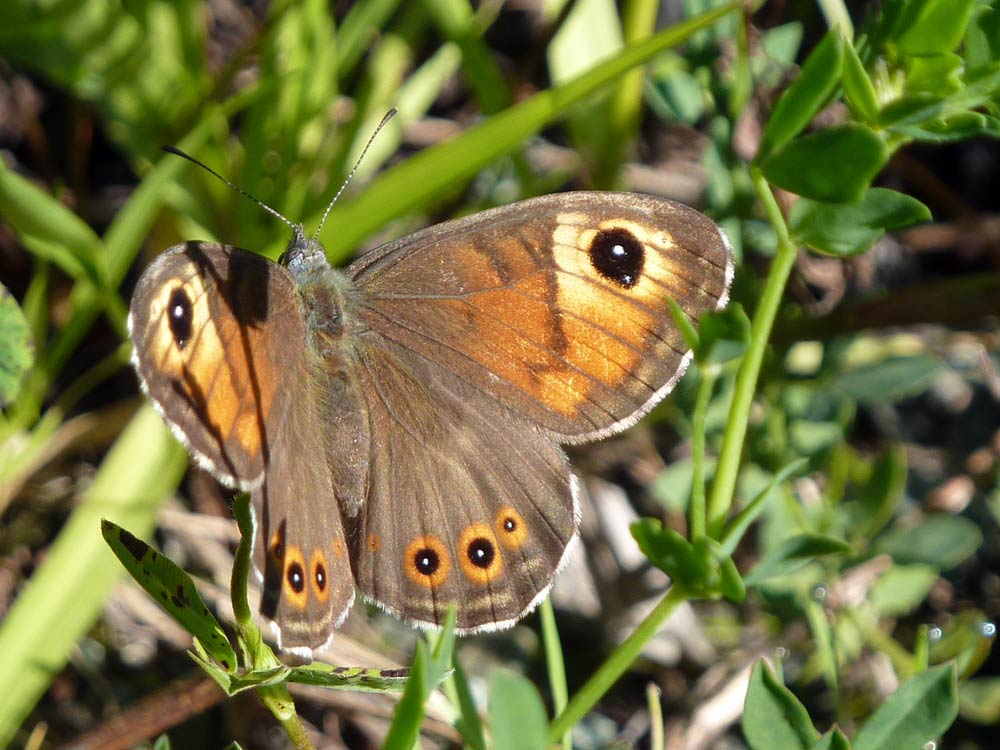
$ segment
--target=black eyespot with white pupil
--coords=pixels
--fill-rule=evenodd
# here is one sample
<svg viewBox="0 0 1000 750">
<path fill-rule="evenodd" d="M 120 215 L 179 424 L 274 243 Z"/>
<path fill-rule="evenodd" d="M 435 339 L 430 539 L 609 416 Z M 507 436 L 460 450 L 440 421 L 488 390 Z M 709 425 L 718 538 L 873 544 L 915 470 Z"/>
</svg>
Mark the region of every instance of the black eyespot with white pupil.
<svg viewBox="0 0 1000 750">
<path fill-rule="evenodd" d="M 517 530 L 517 520 L 510 516 L 508 516 L 503 519 L 502 526 L 503 524 L 503 530 L 508 533 L 511 533 Z"/>
<path fill-rule="evenodd" d="M 645 247 L 631 232 L 623 228 L 617 227 L 599 231 L 590 245 L 589 252 L 592 265 L 599 274 L 624 288 L 629 289 L 639 282 L 643 269 L 645 257 Z"/>
<path fill-rule="evenodd" d="M 424 548 L 417 551 L 414 555 L 414 566 L 419 573 L 426 576 L 433 576 L 438 570 L 441 563 L 440 557 L 436 551 L 430 548 Z"/>
<path fill-rule="evenodd" d="M 178 349 L 183 350 L 191 336 L 192 326 L 192 307 L 190 298 L 183 288 L 175 288 L 170 296 L 167 309 L 168 321 L 171 332 Z"/>
<path fill-rule="evenodd" d="M 475 539 L 470 542 L 467 548 L 467 553 L 469 561 L 475 566 L 484 569 L 488 569 L 491 565 L 495 557 L 495 551 L 493 543 L 489 540 L 481 537 Z"/>
<path fill-rule="evenodd" d="M 301 594 L 305 587 L 306 578 L 304 570 L 299 562 L 292 562 L 288 567 L 286 573 L 286 577 L 288 584 L 296 594 Z"/>
<path fill-rule="evenodd" d="M 326 589 L 327 579 L 325 568 L 321 562 L 316 562 L 314 570 L 314 577 L 317 588 L 321 593 Z"/>
</svg>

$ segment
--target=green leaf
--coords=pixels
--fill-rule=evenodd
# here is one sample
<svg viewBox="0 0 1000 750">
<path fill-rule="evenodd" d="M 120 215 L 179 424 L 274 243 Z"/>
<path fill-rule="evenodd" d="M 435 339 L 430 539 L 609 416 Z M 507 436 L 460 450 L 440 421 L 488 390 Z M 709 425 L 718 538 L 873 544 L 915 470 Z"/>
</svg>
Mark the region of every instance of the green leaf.
<svg viewBox="0 0 1000 750">
<path fill-rule="evenodd" d="M 891 617 L 907 615 L 915 611 L 926 598 L 939 576 L 939 569 L 923 564 L 895 565 L 879 577 L 869 592 L 868 601 L 874 612 L 880 617 Z"/>
<path fill-rule="evenodd" d="M 905 59 L 906 77 L 906 91 L 914 93 L 924 91 L 939 95 L 945 95 L 957 92 L 962 87 L 961 74 L 964 68 L 964 61 L 959 55 L 952 53 L 943 54 L 924 57 L 913 57 Z"/>
<path fill-rule="evenodd" d="M 888 159 L 889 149 L 876 132 L 865 125 L 849 124 L 844 126 L 828 128 L 793 141 L 764 159 L 760 166 L 766 178 L 779 187 L 807 198 L 832 202 L 857 202 L 862 198 L 871 181 L 881 170 Z"/>
<path fill-rule="evenodd" d="M 235 652 L 220 624 L 208 609 L 187 573 L 170 560 L 128 531 L 107 520 L 101 522 L 101 530 L 106 542 L 132 577 L 168 614 L 197 639 L 207 653 L 227 671 L 233 671 L 238 667 Z"/>
<path fill-rule="evenodd" d="M 788 440 L 791 447 L 800 455 L 815 456 L 831 448 L 844 439 L 844 430 L 842 426 L 835 422 L 806 419 L 793 419 L 788 424 Z"/>
<path fill-rule="evenodd" d="M 963 517 L 940 514 L 935 514 L 916 527 L 892 531 L 881 538 L 876 545 L 876 551 L 889 554 L 899 563 L 923 563 L 939 570 L 950 570 L 968 559 L 981 546 L 983 539 L 982 532 L 976 523 Z"/>
<path fill-rule="evenodd" d="M 502 670 L 495 670 L 491 676 L 489 694 L 489 724 L 494 750 L 546 750 L 549 746 L 547 734 L 547 714 L 536 687 L 524 677 Z"/>
<path fill-rule="evenodd" d="M 805 708 L 798 700 L 776 677 L 765 661 L 761 660 L 755 666 L 751 675 L 746 697 L 742 722 L 743 732 L 752 750 L 809 750 L 816 742 L 819 736 L 812 724 Z"/>
<path fill-rule="evenodd" d="M 747 586 L 755 586 L 769 579 L 788 574 L 801 567 L 816 557 L 833 554 L 848 555 L 853 548 L 845 541 L 835 537 L 817 534 L 801 534 L 788 539 L 774 552 L 767 556 L 743 578 Z"/>
<path fill-rule="evenodd" d="M 0 283 L 0 409 L 11 403 L 16 399 L 25 375 L 34 362 L 34 352 L 29 325 L 17 301 L 4 286 Z"/>
<path fill-rule="evenodd" d="M 806 592 L 799 586 L 797 594 L 799 605 L 804 612 L 812 634 L 816 652 L 812 661 L 820 670 L 832 694 L 839 695 L 841 678 L 837 655 L 837 639 L 826 610 L 816 594 L 818 590 L 826 591 L 824 586 L 813 586 Z"/>
<path fill-rule="evenodd" d="M 831 385 L 840 393 L 856 400 L 877 403 L 898 401 L 903 398 L 926 390 L 938 375 L 944 370 L 945 366 L 939 358 L 926 355 L 914 356 L 891 356 L 882 360 L 862 365 L 840 373 L 831 381 Z"/>
<path fill-rule="evenodd" d="M 853 530 L 853 538 L 867 540 L 883 529 L 892 517 L 894 511 L 902 498 L 907 479 L 907 462 L 905 450 L 900 446 L 893 446 L 876 459 L 870 475 L 858 491 L 856 497 L 849 507 L 851 518 L 850 526 Z"/>
<path fill-rule="evenodd" d="M 751 524 L 765 508 L 765 503 L 772 495 L 771 490 L 783 483 L 791 476 L 805 468 L 808 464 L 808 459 L 801 458 L 786 465 L 773 476 L 728 526 L 720 539 L 720 548 L 723 554 L 730 555 L 735 551 L 736 547 Z"/>
<path fill-rule="evenodd" d="M 1000 57 L 1000 9 L 994 4 L 993 8 L 982 10 L 967 29 L 965 42 L 963 48 L 967 63 L 969 68 L 976 68 L 991 63 Z"/>
<path fill-rule="evenodd" d="M 693 125 L 705 115 L 705 87 L 690 73 L 683 69 L 672 68 L 661 72 L 654 69 L 651 73 L 646 91 L 651 107 L 663 119 L 676 119 L 682 122 Z"/>
<path fill-rule="evenodd" d="M 287 682 L 324 687 L 330 689 L 337 689 L 361 692 L 398 692 L 404 690 L 409 678 L 410 671 L 406 669 L 383 670 L 374 668 L 354 667 L 336 667 L 318 661 L 305 666 L 291 668 L 286 678 Z"/>
<path fill-rule="evenodd" d="M 893 37 L 903 54 L 913 56 L 932 55 L 950 52 L 956 48 L 964 35 L 973 5 L 973 0 L 910 0 L 903 8 L 898 21 L 893 31 Z"/>
<path fill-rule="evenodd" d="M 957 676 L 954 663 L 933 668 L 914 677 L 903 684 L 875 713 L 862 727 L 854 739 L 853 750 L 920 750 L 925 747 L 927 742 L 937 740 L 952 723 L 958 712 Z"/>
<path fill-rule="evenodd" d="M 842 83 L 846 100 L 851 109 L 860 120 L 868 124 L 874 124 L 878 122 L 880 105 L 875 88 L 856 51 L 852 45 L 844 43 L 844 61 Z"/>
<path fill-rule="evenodd" d="M 795 203 L 790 214 L 789 223 L 796 240 L 817 250 L 835 255 L 848 256 L 865 252 L 890 229 L 911 225 L 931 218 L 929 209 L 918 200 L 902 193 L 882 188 L 868 188 L 858 203 L 824 203 L 803 198 Z"/>
<path fill-rule="evenodd" d="M 721 365 L 741 357 L 749 346 L 751 323 L 742 306 L 738 303 L 732 303 L 721 311 L 705 313 L 700 317 L 698 327 L 698 347 L 696 357 L 698 362 L 704 364 Z"/>
<path fill-rule="evenodd" d="M 797 135 L 807 126 L 824 105 L 839 84 L 844 54 L 844 43 L 838 31 L 833 28 L 810 54 L 797 77 L 776 103 L 763 131 L 758 159 L 765 159 L 774 151 L 780 148 Z"/>
<path fill-rule="evenodd" d="M 719 568 L 719 584 L 718 589 L 720 594 L 730 601 L 737 603 L 743 602 L 746 597 L 746 586 L 732 558 L 722 554 L 715 544 L 716 549 L 713 549 Z"/>
<path fill-rule="evenodd" d="M 851 744 L 847 737 L 836 727 L 834 727 L 824 734 L 810 750 L 851 750 Z"/>
<path fill-rule="evenodd" d="M 772 75 L 780 75 L 785 69 L 793 64 L 801 46 L 803 32 L 802 23 L 798 21 L 789 22 L 763 31 L 760 38 L 760 45 L 764 54 L 755 60 L 759 64 L 760 70 L 754 69 L 755 79 L 766 76 L 768 67 L 772 69 Z"/>
<path fill-rule="evenodd" d="M 936 143 L 946 143 L 984 135 L 997 137 L 997 124 L 995 119 L 977 112 L 968 111 L 926 120 L 916 124 L 895 126 L 891 128 L 892 132 L 914 140 Z"/>
<path fill-rule="evenodd" d="M 643 553 L 651 563 L 678 580 L 688 585 L 704 579 L 704 570 L 692 544 L 684 537 L 674 530 L 663 526 L 659 519 L 643 518 L 631 525 L 631 532 Z"/>
<path fill-rule="evenodd" d="M 239 671 L 231 672 L 220 668 L 216 662 L 202 658 L 200 654 L 194 654 L 195 661 L 211 676 L 228 696 L 255 689 L 277 687 L 282 688 L 292 669 L 284 664 L 267 668 L 259 668 L 247 672 Z"/>
<path fill-rule="evenodd" d="M 424 714 L 424 705 L 431 694 L 447 673 L 453 656 L 455 617 L 455 608 L 451 607 L 432 654 L 424 641 L 418 641 L 407 684 L 402 697 L 397 705 L 388 733 L 382 747 L 386 750 L 412 750 L 419 738 L 420 728 Z"/>
<path fill-rule="evenodd" d="M 882 128 L 891 128 L 893 132 L 906 125 L 917 126 L 927 121 L 942 117 L 948 112 L 947 97 L 925 92 L 904 95 L 883 107 L 879 115 L 879 122 Z"/>
<path fill-rule="evenodd" d="M 674 323 L 679 329 L 684 340 L 686 346 L 697 354 L 699 345 L 699 335 L 697 330 L 691 322 L 680 306 L 673 298 L 668 296 L 666 300 L 667 305 Z"/>
</svg>

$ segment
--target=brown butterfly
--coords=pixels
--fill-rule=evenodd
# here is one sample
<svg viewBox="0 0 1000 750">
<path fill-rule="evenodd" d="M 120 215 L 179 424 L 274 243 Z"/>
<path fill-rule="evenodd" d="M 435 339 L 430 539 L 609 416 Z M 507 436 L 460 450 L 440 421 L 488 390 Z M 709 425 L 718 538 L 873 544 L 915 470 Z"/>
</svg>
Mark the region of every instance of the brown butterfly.
<svg viewBox="0 0 1000 750">
<path fill-rule="evenodd" d="M 280 648 L 306 656 L 326 642 L 352 605 L 355 588 L 382 608 L 422 626 L 437 626 L 455 603 L 459 633 L 510 627 L 543 599 L 577 539 L 580 488 L 560 444 L 589 442 L 629 428 L 673 388 L 692 358 L 668 311 L 667 298 L 675 299 L 690 320 L 725 305 L 734 268 L 726 235 L 705 215 L 669 200 L 627 193 L 576 192 L 531 199 L 419 231 L 364 255 L 345 271 L 329 267 L 323 248 L 298 228 L 279 265 L 233 246 L 194 241 L 170 248 L 147 269 L 134 291 L 129 322 L 136 368 L 146 393 L 198 461 L 227 485 L 251 491 L 257 526 L 253 560 L 263 579 L 262 612 L 274 621 Z"/>
</svg>

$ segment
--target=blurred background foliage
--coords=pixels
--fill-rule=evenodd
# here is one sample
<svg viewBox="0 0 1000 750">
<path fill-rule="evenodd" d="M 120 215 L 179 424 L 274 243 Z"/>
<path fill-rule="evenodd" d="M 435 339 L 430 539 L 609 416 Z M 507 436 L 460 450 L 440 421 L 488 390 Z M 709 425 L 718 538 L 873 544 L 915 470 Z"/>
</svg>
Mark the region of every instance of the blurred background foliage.
<svg viewBox="0 0 1000 750">
<path fill-rule="evenodd" d="M 568 188 L 628 189 L 671 197 L 705 209 L 729 231 L 740 261 L 734 297 L 752 315 L 778 241 L 759 207 L 748 163 L 755 158 L 770 181 L 812 200 L 778 196 L 798 240 L 828 252 L 797 254 L 749 418 L 736 504 L 768 492 L 759 520 L 731 553 L 749 591 L 746 601 L 685 603 L 574 733 L 575 747 L 757 748 L 758 728 L 740 720 L 745 692 L 774 678 L 750 669 L 761 655 L 775 662 L 821 732 L 836 721 L 850 737 L 901 682 L 946 659 L 957 659 L 959 718 L 942 740 L 946 747 L 991 749 L 1000 717 L 1000 672 L 990 648 L 1000 607 L 1000 389 L 997 318 L 1000 296 L 1000 151 L 995 140 L 1000 13 L 991 2 L 768 2 L 751 14 L 713 2 L 467 2 L 463 0 L 250 3 L 137 0 L 8 0 L 0 6 L 0 332 L 0 513 L 0 744 L 34 747 L 127 747 L 166 732 L 176 747 L 285 747 L 253 695 L 226 700 L 183 654 L 190 638 L 129 583 L 99 535 L 102 516 L 148 538 L 198 577 L 201 594 L 228 620 L 226 587 L 236 538 L 224 491 L 196 469 L 137 394 L 124 332 L 130 288 L 150 257 L 182 239 L 215 239 L 278 257 L 288 229 L 203 172 L 158 150 L 175 143 L 293 220 L 312 228 L 379 120 L 394 105 L 400 113 L 381 134 L 325 226 L 323 241 L 335 262 L 429 222 Z M 627 524 L 643 515 L 685 534 L 694 472 L 690 439 L 702 426 L 711 454 L 722 440 L 733 383 L 733 358 L 720 353 L 717 394 L 697 413 L 701 370 L 635 431 L 572 453 L 589 491 L 582 549 L 553 592 L 572 692 L 660 598 L 667 580 L 637 549 Z M 478 705 L 533 691 L 520 672 L 548 695 L 537 616 L 509 632 L 460 641 L 457 654 Z M 391 698 L 301 689 L 294 695 L 324 747 L 375 747 L 385 735 Z M 332 664 L 407 665 L 417 636 L 405 626 L 358 606 L 328 655 Z M 843 197 L 840 173 L 856 165 L 927 206 L 934 220 L 881 236 L 919 217 L 912 203 L 901 207 L 899 222 L 865 213 L 887 194 Z M 429 703 L 423 738 L 429 747 L 457 744 L 454 703 L 438 696 Z M 825 107 L 799 124 L 774 102 L 800 75 Z M 821 41 L 830 25 L 859 40 L 856 52 Z M 821 138 L 829 131 L 858 136 L 846 157 Z M 714 6 L 721 21 L 695 28 L 680 22 Z M 806 465 L 789 481 L 783 470 L 804 458 Z M 520 716 L 516 700 L 494 714 Z M 814 134 L 787 142 L 813 120 Z"/>
</svg>

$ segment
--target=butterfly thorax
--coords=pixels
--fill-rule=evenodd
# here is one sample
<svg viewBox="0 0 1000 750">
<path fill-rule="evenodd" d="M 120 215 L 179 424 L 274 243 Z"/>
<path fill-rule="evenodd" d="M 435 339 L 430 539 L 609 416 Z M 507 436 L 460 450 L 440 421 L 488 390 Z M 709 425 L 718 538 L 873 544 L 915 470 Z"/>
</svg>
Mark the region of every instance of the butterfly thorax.
<svg viewBox="0 0 1000 750">
<path fill-rule="evenodd" d="M 353 286 L 348 276 L 340 270 L 331 266 L 326 257 L 325 251 L 318 241 L 305 238 L 301 228 L 296 228 L 295 234 L 282 258 L 298 287 L 301 295 L 303 315 L 310 340 L 310 349 L 319 354 L 323 360 L 336 360 L 354 317 L 349 312 L 356 307 L 351 304 Z"/>
</svg>

